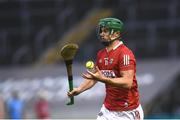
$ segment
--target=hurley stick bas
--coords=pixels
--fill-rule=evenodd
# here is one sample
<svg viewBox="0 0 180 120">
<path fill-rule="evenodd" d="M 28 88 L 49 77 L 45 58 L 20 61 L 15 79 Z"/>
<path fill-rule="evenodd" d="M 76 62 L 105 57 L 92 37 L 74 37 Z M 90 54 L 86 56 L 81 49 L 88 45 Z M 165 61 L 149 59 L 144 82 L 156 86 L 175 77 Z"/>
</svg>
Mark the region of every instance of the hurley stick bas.
<svg viewBox="0 0 180 120">
<path fill-rule="evenodd" d="M 68 78 L 69 87 L 69 91 L 72 91 L 73 89 L 73 78 L 72 67 L 74 56 L 75 56 L 78 49 L 78 45 L 76 44 L 71 43 L 64 45 L 61 50 L 60 53 L 61 51 L 61 55 L 64 60 L 66 66 Z M 71 101 L 66 104 L 68 105 L 73 105 L 74 103 L 74 97 L 71 97 L 70 100 Z"/>
</svg>

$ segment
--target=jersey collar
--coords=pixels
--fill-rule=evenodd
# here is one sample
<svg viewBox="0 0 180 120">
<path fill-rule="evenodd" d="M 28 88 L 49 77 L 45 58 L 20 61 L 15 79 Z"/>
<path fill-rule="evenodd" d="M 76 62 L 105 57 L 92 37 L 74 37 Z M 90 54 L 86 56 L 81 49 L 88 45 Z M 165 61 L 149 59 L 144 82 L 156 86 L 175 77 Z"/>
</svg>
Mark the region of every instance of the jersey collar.
<svg viewBox="0 0 180 120">
<path fill-rule="evenodd" d="M 119 46 L 123 44 L 123 42 L 121 41 L 112 49 L 114 50 L 118 48 Z"/>
</svg>

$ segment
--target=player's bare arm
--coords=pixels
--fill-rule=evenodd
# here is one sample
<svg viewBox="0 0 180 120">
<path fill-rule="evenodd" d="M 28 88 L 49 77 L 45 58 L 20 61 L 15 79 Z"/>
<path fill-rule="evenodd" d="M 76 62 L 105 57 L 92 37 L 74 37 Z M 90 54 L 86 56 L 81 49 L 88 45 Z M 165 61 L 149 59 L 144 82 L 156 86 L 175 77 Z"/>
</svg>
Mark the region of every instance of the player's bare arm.
<svg viewBox="0 0 180 120">
<path fill-rule="evenodd" d="M 116 87 L 131 88 L 133 80 L 134 74 L 134 70 L 121 71 L 120 73 L 121 77 L 115 78 L 109 78 L 104 76 L 101 72 L 98 67 L 96 67 L 97 71 L 96 73 L 91 73 L 93 72 L 88 71 L 88 75 L 86 74 L 83 75 L 83 77 L 87 79 L 91 79 L 105 83 L 109 84 Z"/>
<path fill-rule="evenodd" d="M 121 77 L 117 78 L 110 78 L 104 77 L 104 79 L 102 81 L 108 84 L 111 84 L 113 86 L 127 88 L 131 88 L 133 81 L 134 74 L 134 70 L 128 70 L 126 71 L 121 71 L 120 73 Z"/>
<path fill-rule="evenodd" d="M 75 96 L 93 87 L 97 82 L 97 81 L 86 79 L 84 79 L 84 81 L 79 87 L 75 88 L 70 92 L 69 91 L 67 95 L 70 97 Z"/>
</svg>

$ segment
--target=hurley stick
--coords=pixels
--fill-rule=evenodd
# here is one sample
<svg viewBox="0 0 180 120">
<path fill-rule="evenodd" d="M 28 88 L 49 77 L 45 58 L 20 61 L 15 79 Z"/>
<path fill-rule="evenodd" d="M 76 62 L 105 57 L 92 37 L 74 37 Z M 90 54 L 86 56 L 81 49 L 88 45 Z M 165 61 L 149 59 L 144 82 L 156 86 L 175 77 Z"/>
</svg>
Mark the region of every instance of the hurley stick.
<svg viewBox="0 0 180 120">
<path fill-rule="evenodd" d="M 61 55 L 63 58 L 66 66 L 68 78 L 69 87 L 69 91 L 72 91 L 73 89 L 73 81 L 72 66 L 74 57 L 78 49 L 78 45 L 76 44 L 74 44 L 70 43 L 72 44 L 67 44 L 62 47 L 61 51 Z M 70 100 L 71 101 L 66 104 L 68 105 L 73 105 L 74 103 L 74 97 L 71 97 Z"/>
</svg>

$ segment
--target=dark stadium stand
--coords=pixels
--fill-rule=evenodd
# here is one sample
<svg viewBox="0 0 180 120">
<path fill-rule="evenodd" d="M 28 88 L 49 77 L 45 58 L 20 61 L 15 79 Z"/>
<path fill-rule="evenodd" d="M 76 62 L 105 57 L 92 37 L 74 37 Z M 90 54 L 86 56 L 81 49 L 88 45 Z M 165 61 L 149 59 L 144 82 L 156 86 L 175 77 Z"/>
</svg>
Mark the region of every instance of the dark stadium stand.
<svg viewBox="0 0 180 120">
<path fill-rule="evenodd" d="M 79 21 L 83 19 L 88 12 L 93 8 L 101 8 L 105 7 L 113 10 L 114 14 L 113 16 L 122 19 L 125 23 L 127 32 L 124 36 L 126 43 L 130 45 L 137 55 L 138 58 L 147 58 L 172 57 L 172 53 L 178 56 L 180 55 L 178 51 L 180 44 L 178 40 L 180 36 L 179 32 L 180 24 L 178 20 L 180 15 L 180 9 L 178 0 L 159 0 L 153 2 L 149 0 L 140 0 L 134 1 L 130 0 L 111 1 L 106 0 L 104 1 L 91 1 L 83 2 L 83 0 L 78 0 L 78 2 L 71 0 L 45 0 L 43 1 L 39 0 L 35 1 L 33 0 L 23 1 L 1 1 L 0 4 L 0 36 L 1 44 L 0 65 L 31 64 L 37 60 L 39 55 L 45 50 L 49 47 L 58 42 L 58 38 L 59 38 L 71 28 L 75 26 Z M 14 61 L 13 56 L 16 56 L 19 50 L 25 47 L 26 46 L 28 50 L 21 56 L 18 60 Z M 96 35 L 92 34 L 93 37 L 86 38 L 87 43 L 90 39 L 97 40 Z M 174 42 L 177 49 L 171 50 L 172 46 L 171 41 Z M 156 51 L 160 49 L 162 49 L 159 54 Z M 93 54 L 98 49 L 94 49 L 94 52 L 90 52 Z M 39 37 L 42 39 L 37 42 Z M 80 62 L 82 59 L 79 59 Z M 45 31 L 47 32 L 40 32 Z"/>
</svg>

